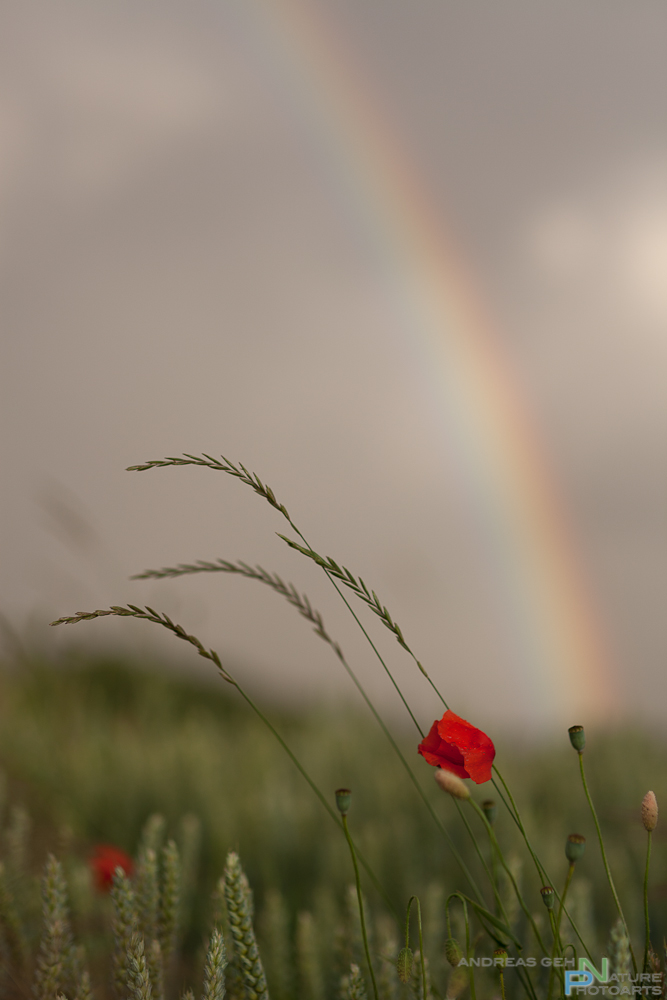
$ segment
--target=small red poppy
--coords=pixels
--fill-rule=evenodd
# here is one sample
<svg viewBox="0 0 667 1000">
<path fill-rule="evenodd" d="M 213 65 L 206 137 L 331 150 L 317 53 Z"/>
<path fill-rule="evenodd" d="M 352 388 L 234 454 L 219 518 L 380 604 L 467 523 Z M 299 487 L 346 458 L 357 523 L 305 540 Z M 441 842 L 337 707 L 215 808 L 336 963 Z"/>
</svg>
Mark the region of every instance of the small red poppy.
<svg viewBox="0 0 667 1000">
<path fill-rule="evenodd" d="M 441 719 L 434 722 L 428 735 L 419 745 L 418 751 L 430 765 L 440 767 L 453 773 L 461 778 L 471 778 L 477 785 L 491 779 L 491 768 L 496 753 L 492 740 L 485 734 L 448 709 Z"/>
<path fill-rule="evenodd" d="M 129 877 L 132 873 L 134 865 L 130 856 L 120 849 L 112 845 L 100 844 L 95 847 L 90 863 L 95 880 L 97 889 L 102 892 L 108 892 L 113 884 L 113 879 L 116 868 L 120 867 Z"/>
</svg>

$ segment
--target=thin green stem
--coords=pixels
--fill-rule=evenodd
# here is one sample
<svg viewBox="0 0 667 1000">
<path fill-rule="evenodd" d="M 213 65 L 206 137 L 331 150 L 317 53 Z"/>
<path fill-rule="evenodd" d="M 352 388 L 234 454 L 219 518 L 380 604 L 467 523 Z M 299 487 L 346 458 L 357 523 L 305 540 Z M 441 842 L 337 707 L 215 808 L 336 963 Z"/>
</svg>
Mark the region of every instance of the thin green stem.
<svg viewBox="0 0 667 1000">
<path fill-rule="evenodd" d="M 502 966 L 500 969 L 500 976 L 501 1000 L 506 1000 L 506 996 Z"/>
<path fill-rule="evenodd" d="M 648 902 L 648 885 L 650 858 L 651 854 L 652 831 L 648 829 L 647 834 L 647 848 L 645 869 L 644 882 L 644 906 L 645 928 L 645 946 L 643 962 L 643 972 L 647 972 L 648 966 L 649 952 L 651 947 L 650 940 L 650 928 Z"/>
<path fill-rule="evenodd" d="M 574 862 L 570 862 L 563 890 L 560 901 L 555 924 L 554 942 L 551 959 L 551 967 L 548 987 L 547 1000 L 550 1000 L 552 992 L 555 973 L 555 960 L 556 956 L 562 954 L 562 943 L 560 937 L 560 928 L 564 905 L 565 900 L 574 871 L 575 866 Z"/>
<path fill-rule="evenodd" d="M 354 846 L 348 828 L 347 817 L 344 813 L 341 820 L 351 855 L 354 869 L 362 935 L 366 959 L 371 977 L 375 1000 L 379 1000 L 378 990 L 374 970 L 371 960 L 364 911 L 359 872 Z"/>
<path fill-rule="evenodd" d="M 548 954 L 537 925 L 524 900 L 517 884 L 515 877 L 505 859 L 493 829 L 482 809 L 474 799 L 471 798 L 467 800 L 485 825 L 490 839 L 497 852 L 500 861 L 505 871 L 509 878 L 518 901 L 533 930 L 537 941 L 544 954 Z"/>
<path fill-rule="evenodd" d="M 423 940 L 422 923 L 420 903 L 417 896 L 413 895 L 408 902 L 406 920 L 406 947 L 409 947 L 409 927 L 410 911 L 413 900 L 416 901 L 418 917 L 418 933 L 420 945 L 420 958 L 422 970 L 422 978 L 423 1000 L 428 1000 L 425 957 L 424 953 Z"/>
<path fill-rule="evenodd" d="M 607 858 L 601 829 L 595 807 L 587 785 L 583 760 L 583 752 L 578 752 L 580 773 L 584 790 L 593 818 L 597 833 L 603 862 L 607 878 L 618 913 L 625 929 L 628 940 L 629 948 L 635 975 L 637 974 L 637 965 L 630 938 L 628 927 L 615 886 L 609 864 Z"/>
<path fill-rule="evenodd" d="M 534 863 L 539 878 L 547 885 L 553 884 L 544 866 L 539 859 L 534 850 L 529 839 L 516 804 L 508 785 L 499 769 L 493 764 L 493 768 L 501 782 L 511 803 L 511 808 L 505 803 L 519 830 Z M 564 911 L 569 920 L 573 930 L 589 959 L 593 962 L 593 957 L 569 911 L 565 907 Z M 494 785 L 502 798 L 502 793 L 494 781 Z M 560 902 L 558 892 L 554 889 L 556 897 Z"/>
<path fill-rule="evenodd" d="M 493 890 L 495 903 L 497 910 L 502 917 L 509 923 L 496 882 L 493 877 L 485 860 L 474 833 L 462 807 L 462 803 L 454 799 L 456 806 L 474 847 L 475 851 L 489 881 Z"/>
</svg>

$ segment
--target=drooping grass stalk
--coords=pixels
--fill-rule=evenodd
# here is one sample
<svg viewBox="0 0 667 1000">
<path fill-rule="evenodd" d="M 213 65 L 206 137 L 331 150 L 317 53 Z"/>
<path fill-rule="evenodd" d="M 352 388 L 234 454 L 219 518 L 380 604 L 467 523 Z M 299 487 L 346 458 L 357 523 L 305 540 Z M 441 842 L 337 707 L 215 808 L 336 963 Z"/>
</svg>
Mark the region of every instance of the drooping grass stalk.
<svg viewBox="0 0 667 1000">
<path fill-rule="evenodd" d="M 417 906 L 418 924 L 418 932 L 420 948 L 420 955 L 422 978 L 423 996 L 423 1000 L 428 1000 L 426 972 L 426 961 L 424 951 L 422 923 L 420 902 L 417 896 L 413 894 L 408 902 L 406 916 L 406 948 L 409 948 L 409 939 L 410 913 L 412 902 L 415 901 Z"/>
<path fill-rule="evenodd" d="M 227 959 L 223 935 L 218 929 L 214 928 L 210 939 L 205 966 L 203 1000 L 224 1000 L 225 992 L 225 971 L 227 964 Z"/>
<path fill-rule="evenodd" d="M 349 848 L 352 860 L 354 871 L 361 930 L 365 955 L 373 988 L 373 991 L 375 1000 L 379 1000 L 377 984 L 371 959 L 367 933 L 359 870 L 354 845 L 348 829 L 347 816 L 347 811 L 341 811 L 342 824 Z"/>
<path fill-rule="evenodd" d="M 342 828 L 341 822 L 317 785 L 310 776 L 286 742 L 248 694 L 242 687 L 222 665 L 219 655 L 214 649 L 206 649 L 197 637 L 189 634 L 179 625 L 172 622 L 166 614 L 162 615 L 150 608 L 143 609 L 133 605 L 117 606 L 92 612 L 79 612 L 73 616 L 65 616 L 51 623 L 51 625 L 70 624 L 111 615 L 123 617 L 135 617 L 161 625 L 178 637 L 188 642 L 196 648 L 201 656 L 213 662 L 222 678 L 235 688 L 280 744 L 296 768 L 309 785 L 333 820 Z M 358 857 L 377 890 L 394 916 L 399 919 L 394 905 L 361 852 L 357 850 Z"/>
<path fill-rule="evenodd" d="M 651 850 L 652 830 L 647 830 L 647 847 L 643 889 L 644 916 L 645 920 L 645 945 L 643 961 L 643 973 L 647 971 L 648 967 L 649 953 L 651 949 L 650 936 L 650 928 L 648 902 L 648 884 Z"/>
<path fill-rule="evenodd" d="M 229 852 L 225 868 L 225 895 L 231 933 L 235 952 L 239 959 L 246 992 L 256 1000 L 269 1000 L 267 984 L 255 936 L 247 892 L 243 882 L 243 874 L 238 856 L 235 852 Z"/>
<path fill-rule="evenodd" d="M 219 456 L 222 461 L 209 455 L 191 455 L 184 453 L 183 457 L 171 457 L 129 466 L 126 472 L 144 472 L 149 469 L 163 468 L 176 465 L 197 465 L 233 476 L 252 489 L 280 512 L 305 545 L 307 554 L 314 552 L 308 542 L 294 523 L 284 504 L 278 503 L 271 487 L 264 484 L 256 473 L 249 472 L 241 462 L 237 466 L 223 455 Z M 400 688 L 380 653 L 341 591 L 331 573 L 325 568 L 327 575 L 370 644 L 414 723 L 419 730 L 419 725 Z M 385 623 L 394 633 L 401 644 L 406 648 L 401 632 L 387 613 L 387 620 L 383 615 L 383 610 L 379 603 L 375 604 L 368 593 L 369 600 Z M 426 672 L 420 664 L 423 675 L 428 676 Z"/>
<path fill-rule="evenodd" d="M 401 750 L 355 673 L 348 663 L 339 644 L 331 637 L 326 629 L 321 614 L 312 605 L 306 594 L 299 593 L 292 583 L 286 584 L 278 574 L 271 574 L 260 566 L 252 567 L 241 561 L 234 563 L 221 559 L 212 562 L 200 561 L 194 564 L 181 564 L 156 570 L 148 570 L 131 578 L 134 579 L 157 579 L 170 578 L 202 572 L 220 572 L 236 574 L 264 583 L 281 595 L 307 620 L 313 624 L 315 633 L 331 647 L 356 687 L 407 773 L 409 778 L 447 843 L 449 848 L 481 903 L 483 898 L 471 874 L 448 832 L 439 819 Z M 484 868 L 485 864 L 473 833 L 458 802 L 457 808 Z"/>
<path fill-rule="evenodd" d="M 111 891 L 111 897 L 114 907 L 113 923 L 114 949 L 113 963 L 114 973 L 114 987 L 118 1000 L 124 1000 L 128 979 L 128 956 L 133 938 L 138 930 L 138 916 L 134 891 L 130 882 L 123 870 L 119 866 L 114 873 Z"/>
<path fill-rule="evenodd" d="M 49 855 L 42 885 L 43 913 L 43 928 L 38 955 L 34 991 L 35 1000 L 50 1000 L 68 986 L 68 969 L 72 940 L 69 919 L 66 885 L 61 864 L 53 855 Z"/>
<path fill-rule="evenodd" d="M 606 875 L 619 916 L 622 921 L 627 933 L 632 963 L 635 974 L 637 974 L 637 965 L 626 921 L 613 879 L 605 850 L 603 837 L 596 810 L 587 785 L 583 760 L 583 752 L 578 752 L 580 772 L 583 787 L 593 818 L 597 834 Z"/>
</svg>

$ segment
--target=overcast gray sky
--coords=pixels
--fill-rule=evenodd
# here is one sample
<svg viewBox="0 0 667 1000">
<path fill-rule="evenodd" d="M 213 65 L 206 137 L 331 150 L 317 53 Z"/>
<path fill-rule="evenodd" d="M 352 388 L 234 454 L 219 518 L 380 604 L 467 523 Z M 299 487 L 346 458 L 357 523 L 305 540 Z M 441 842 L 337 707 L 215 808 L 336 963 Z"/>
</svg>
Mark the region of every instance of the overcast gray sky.
<svg viewBox="0 0 667 1000">
<path fill-rule="evenodd" d="M 310 595 L 369 687 L 392 713 L 397 701 L 325 580 L 275 538 L 286 525 L 275 511 L 231 478 L 203 470 L 173 469 L 130 476 L 125 466 L 165 455 L 205 451 L 244 462 L 270 484 L 315 548 L 347 565 L 376 589 L 456 711 L 486 724 L 537 727 L 595 719 L 594 697 L 548 660 L 547 637 L 514 606 L 516 554 L 495 550 L 483 521 L 497 499 L 471 481 L 442 384 L 433 378 L 418 321 L 391 292 L 398 274 L 382 252 L 381 223 L 356 190 L 354 149 L 328 103 L 326 80 L 353 119 L 356 97 L 380 119 L 430 209 L 432 227 L 457 246 L 477 295 L 493 317 L 493 345 L 511 373 L 513 390 L 550 471 L 586 595 L 587 615 L 606 646 L 602 702 L 661 720 L 667 695 L 667 538 L 665 533 L 667 392 L 667 8 L 658 2 L 493 0 L 333 0 L 137 3 L 4 3 L 0 17 L 0 281 L 2 285 L 2 615 L 47 650 L 76 641 L 189 657 L 155 627 L 113 620 L 50 631 L 44 623 L 62 614 L 126 602 L 154 604 L 196 632 L 246 679 L 286 698 L 346 694 L 349 686 L 335 659 L 278 597 L 247 581 L 218 576 L 142 584 L 126 578 L 146 568 L 220 556 L 274 568 Z M 441 711 L 398 645 L 371 618 L 369 624 L 425 722 Z"/>
</svg>

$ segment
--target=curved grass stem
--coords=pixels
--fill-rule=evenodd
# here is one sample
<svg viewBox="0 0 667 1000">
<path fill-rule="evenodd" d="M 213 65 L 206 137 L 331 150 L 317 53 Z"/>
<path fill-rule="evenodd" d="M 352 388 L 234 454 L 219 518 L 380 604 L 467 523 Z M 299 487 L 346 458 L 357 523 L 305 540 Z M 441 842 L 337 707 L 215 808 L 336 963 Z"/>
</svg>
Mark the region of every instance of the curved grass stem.
<svg viewBox="0 0 667 1000">
<path fill-rule="evenodd" d="M 423 1000 L 428 1000 L 427 982 L 426 975 L 426 965 L 424 952 L 422 924 L 421 909 L 419 900 L 417 896 L 413 894 L 408 902 L 406 918 L 406 947 L 409 947 L 409 925 L 411 905 L 414 900 L 417 904 L 418 924 L 418 932 L 420 947 L 420 958 L 422 974 L 422 980 Z"/>
<path fill-rule="evenodd" d="M 351 855 L 354 869 L 361 928 L 365 954 L 371 978 L 375 1000 L 379 1000 L 377 984 L 371 959 L 366 926 L 363 902 L 359 872 L 354 845 L 348 829 L 347 816 L 343 813 L 342 818 L 343 829 L 347 840 Z"/>
<path fill-rule="evenodd" d="M 583 752 L 578 752 L 581 779 L 583 787 L 593 818 L 597 834 L 606 875 L 618 913 L 624 926 L 628 941 L 631 958 L 635 975 L 637 974 L 637 965 L 627 924 L 615 886 L 605 850 L 603 837 L 596 810 L 588 788 L 583 761 Z"/>
</svg>

